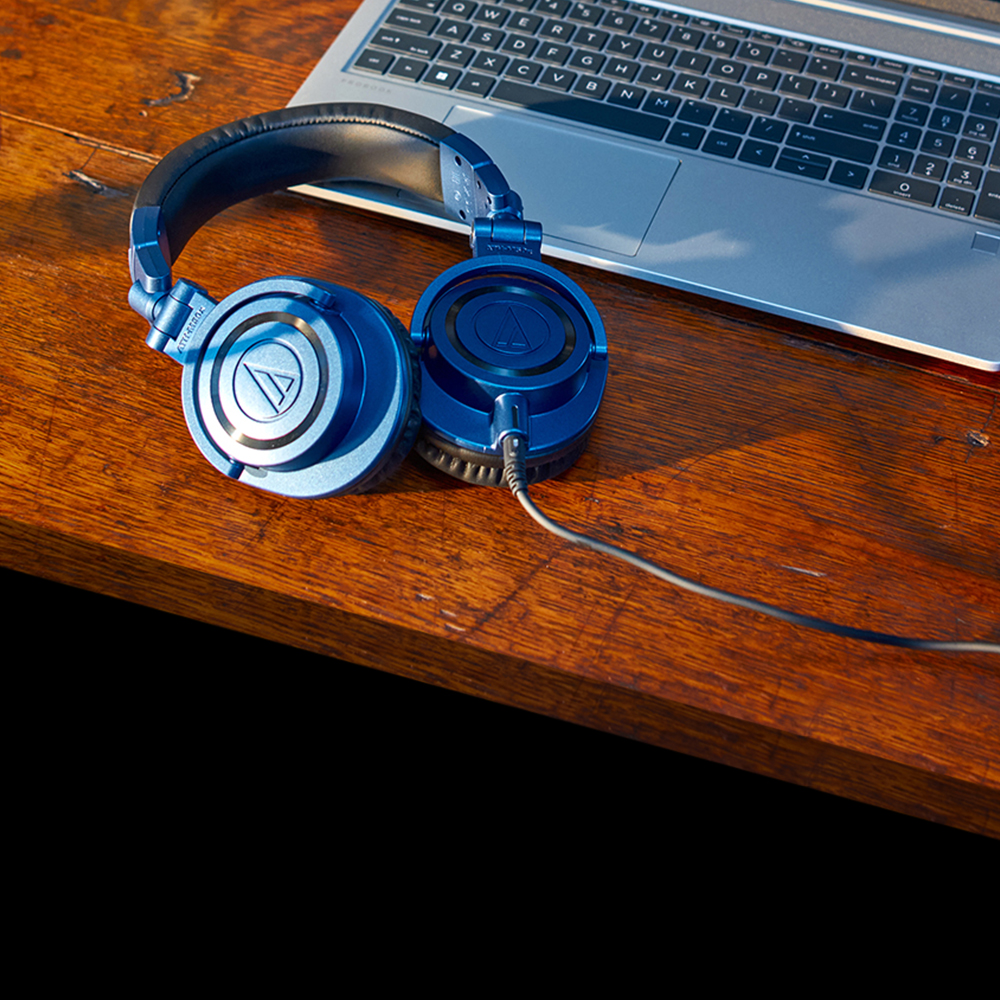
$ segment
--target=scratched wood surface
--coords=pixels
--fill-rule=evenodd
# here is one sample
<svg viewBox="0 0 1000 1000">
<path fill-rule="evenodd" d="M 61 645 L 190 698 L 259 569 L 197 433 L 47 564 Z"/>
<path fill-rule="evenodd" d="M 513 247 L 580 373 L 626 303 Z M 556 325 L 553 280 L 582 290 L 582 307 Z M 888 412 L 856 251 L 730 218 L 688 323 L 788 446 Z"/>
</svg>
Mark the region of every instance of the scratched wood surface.
<svg viewBox="0 0 1000 1000">
<path fill-rule="evenodd" d="M 410 458 L 396 476 L 369 495 L 310 502 L 276 498 L 224 480 L 203 461 L 187 434 L 179 402 L 179 369 L 143 346 L 143 322 L 127 308 L 127 224 L 132 198 L 150 166 L 184 138 L 239 116 L 283 106 L 351 13 L 350 0 L 274 0 L 266 5 L 9 0 L 0 16 L 0 298 L 3 449 L 0 453 L 0 559 L 3 565 L 978 832 L 1000 837 L 1000 664 L 995 656 L 915 653 L 866 645 L 793 627 L 681 592 L 540 532 L 505 492 L 459 485 Z M 567 264 L 604 315 L 612 351 L 609 392 L 586 455 L 568 474 L 533 491 L 550 515 L 711 584 L 829 619 L 881 630 L 945 638 L 1000 639 L 1000 380 L 783 320 Z M 282 192 L 233 208 L 192 239 L 177 271 L 220 296 L 269 273 L 304 273 L 362 288 L 407 321 L 423 287 L 467 253 L 464 239 Z"/>
</svg>

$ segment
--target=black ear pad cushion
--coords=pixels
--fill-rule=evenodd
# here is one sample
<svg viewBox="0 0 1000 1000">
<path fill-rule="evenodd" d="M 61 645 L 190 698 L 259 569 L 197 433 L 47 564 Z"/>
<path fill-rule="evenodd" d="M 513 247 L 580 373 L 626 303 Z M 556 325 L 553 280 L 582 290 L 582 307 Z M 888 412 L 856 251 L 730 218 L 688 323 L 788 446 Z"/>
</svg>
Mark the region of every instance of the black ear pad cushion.
<svg viewBox="0 0 1000 1000">
<path fill-rule="evenodd" d="M 451 476 L 475 485 L 505 486 L 503 466 L 483 464 L 483 456 L 467 450 L 455 447 L 444 441 L 433 441 L 425 435 L 417 441 L 415 448 L 418 454 L 433 466 Z M 527 481 L 530 485 L 555 477 L 570 468 L 585 452 L 589 435 L 585 435 L 564 452 L 527 468 Z"/>
<path fill-rule="evenodd" d="M 373 489 L 397 470 L 412 449 L 422 426 L 422 417 L 420 407 L 421 372 L 418 351 L 402 323 L 384 307 L 379 306 L 380 310 L 391 323 L 393 329 L 406 349 L 411 375 L 411 383 L 413 388 L 409 413 L 396 447 L 385 461 L 384 465 L 373 473 L 370 477 L 356 488 L 353 492 L 367 492 Z"/>
</svg>

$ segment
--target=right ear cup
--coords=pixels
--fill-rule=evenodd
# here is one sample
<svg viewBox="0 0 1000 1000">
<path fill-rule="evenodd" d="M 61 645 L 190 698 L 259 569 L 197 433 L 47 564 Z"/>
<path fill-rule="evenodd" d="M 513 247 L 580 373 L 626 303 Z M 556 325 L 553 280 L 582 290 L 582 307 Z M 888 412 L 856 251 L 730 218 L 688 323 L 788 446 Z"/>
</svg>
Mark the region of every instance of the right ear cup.
<svg viewBox="0 0 1000 1000">
<path fill-rule="evenodd" d="M 580 287 L 552 267 L 537 260 L 498 255 L 478 257 L 449 269 L 429 287 L 415 309 L 412 332 L 421 349 L 423 430 L 416 446 L 420 455 L 441 470 L 471 483 L 500 486 L 504 481 L 502 437 L 515 430 L 526 438 L 528 482 L 536 482 L 561 473 L 581 456 L 599 407 L 607 378 L 607 346 L 603 325 L 595 308 Z"/>
<path fill-rule="evenodd" d="M 217 304 L 182 342 L 184 371 L 182 389 L 185 414 L 194 439 L 209 461 L 222 472 L 263 489 L 289 496 L 324 497 L 369 489 L 395 469 L 409 450 L 420 427 L 418 365 L 413 344 L 400 323 L 377 302 L 351 290 L 315 280 L 280 276 L 252 283 Z"/>
</svg>

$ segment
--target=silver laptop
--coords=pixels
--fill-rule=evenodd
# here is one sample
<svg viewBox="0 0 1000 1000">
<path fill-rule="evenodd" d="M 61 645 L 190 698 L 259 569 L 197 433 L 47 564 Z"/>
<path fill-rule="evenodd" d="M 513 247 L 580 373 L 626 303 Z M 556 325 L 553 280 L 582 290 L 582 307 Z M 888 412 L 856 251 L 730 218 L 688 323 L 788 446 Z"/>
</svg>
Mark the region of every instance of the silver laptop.
<svg viewBox="0 0 1000 1000">
<path fill-rule="evenodd" d="M 906 3 L 843 0 L 707 0 L 699 7 L 606 0 L 365 0 L 290 103 L 357 101 L 391 105 L 432 117 L 468 135 L 490 154 L 546 233 L 543 253 L 787 316 L 973 367 L 1000 371 L 1000 2 L 996 0 L 912 0 Z M 344 182 L 305 191 L 451 229 L 456 225 L 404 192 Z"/>
</svg>

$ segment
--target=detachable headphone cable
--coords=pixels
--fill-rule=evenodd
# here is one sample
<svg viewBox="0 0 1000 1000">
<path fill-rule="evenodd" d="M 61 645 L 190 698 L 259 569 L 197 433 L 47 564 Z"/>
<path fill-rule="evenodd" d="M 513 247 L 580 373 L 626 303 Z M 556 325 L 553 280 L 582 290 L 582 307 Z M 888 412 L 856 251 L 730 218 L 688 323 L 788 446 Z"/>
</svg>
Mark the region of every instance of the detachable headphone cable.
<svg viewBox="0 0 1000 1000">
<path fill-rule="evenodd" d="M 536 506 L 528 492 L 526 467 L 527 445 L 523 435 L 511 432 L 503 440 L 505 479 L 514 496 L 529 515 L 543 528 L 560 538 L 621 560 L 668 583 L 696 594 L 763 614 L 796 625 L 830 633 L 854 640 L 913 649 L 953 652 L 985 652 L 1000 655 L 1000 643 L 976 641 L 945 641 L 913 638 L 842 625 L 792 611 L 706 585 L 684 577 L 626 550 L 572 530 L 551 519 Z"/>
</svg>

